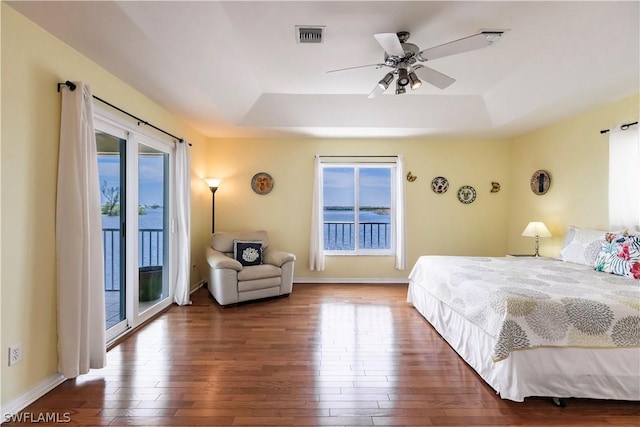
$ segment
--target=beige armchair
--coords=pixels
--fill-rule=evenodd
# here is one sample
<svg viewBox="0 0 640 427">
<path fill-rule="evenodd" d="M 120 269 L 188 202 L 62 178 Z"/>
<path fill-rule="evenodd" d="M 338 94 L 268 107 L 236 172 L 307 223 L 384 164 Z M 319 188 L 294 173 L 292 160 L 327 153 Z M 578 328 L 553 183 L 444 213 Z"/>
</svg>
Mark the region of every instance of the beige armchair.
<svg viewBox="0 0 640 427">
<path fill-rule="evenodd" d="M 291 294 L 292 288 L 295 255 L 271 248 L 268 243 L 268 236 L 266 231 L 249 231 L 247 232 L 217 232 L 212 235 L 211 246 L 207 248 L 206 253 L 209 270 L 208 290 L 221 306 L 246 301 Z M 248 257 L 239 257 L 243 263 L 250 262 L 258 265 L 244 265 L 234 257 L 234 244 L 236 242 L 252 242 L 247 245 L 238 247 L 247 251 Z M 258 241 L 262 247 L 262 262 L 258 264 L 258 254 L 253 247 L 246 248 L 246 246 L 255 246 Z"/>
</svg>

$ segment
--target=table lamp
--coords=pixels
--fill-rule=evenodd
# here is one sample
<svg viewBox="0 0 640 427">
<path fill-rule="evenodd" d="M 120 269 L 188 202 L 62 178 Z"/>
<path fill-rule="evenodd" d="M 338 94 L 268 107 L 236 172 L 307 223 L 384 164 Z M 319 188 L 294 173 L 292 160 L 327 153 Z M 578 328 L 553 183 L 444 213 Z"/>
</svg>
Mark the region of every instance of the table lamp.
<svg viewBox="0 0 640 427">
<path fill-rule="evenodd" d="M 552 236 L 548 229 L 543 222 L 530 222 L 527 226 L 522 233 L 522 236 L 531 237 L 535 237 L 535 257 L 539 257 L 539 237 L 548 237 Z"/>
</svg>

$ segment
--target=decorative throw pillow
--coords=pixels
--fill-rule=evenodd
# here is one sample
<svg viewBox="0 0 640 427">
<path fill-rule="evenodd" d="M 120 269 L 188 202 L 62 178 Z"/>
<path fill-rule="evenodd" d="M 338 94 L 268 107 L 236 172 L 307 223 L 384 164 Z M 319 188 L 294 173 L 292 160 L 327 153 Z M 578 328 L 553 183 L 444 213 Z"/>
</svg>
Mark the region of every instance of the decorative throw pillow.
<svg viewBox="0 0 640 427">
<path fill-rule="evenodd" d="M 596 270 L 629 277 L 640 280 L 640 236 L 626 236 L 622 234 L 606 233 L 605 240 L 602 244 L 602 249 L 594 264 L 594 269 Z"/>
<path fill-rule="evenodd" d="M 244 241 L 234 240 L 234 258 L 244 266 L 258 265 L 262 264 L 262 241 Z"/>
<path fill-rule="evenodd" d="M 601 250 L 605 235 L 605 231 L 578 228 L 570 225 L 560 253 L 563 261 L 586 265 L 593 266 L 596 259 Z"/>
</svg>

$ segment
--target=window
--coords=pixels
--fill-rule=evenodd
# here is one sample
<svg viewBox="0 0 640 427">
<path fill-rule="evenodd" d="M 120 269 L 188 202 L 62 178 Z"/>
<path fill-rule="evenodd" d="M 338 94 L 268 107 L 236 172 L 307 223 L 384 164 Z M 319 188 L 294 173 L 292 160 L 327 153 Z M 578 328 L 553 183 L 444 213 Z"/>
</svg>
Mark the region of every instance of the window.
<svg viewBox="0 0 640 427">
<path fill-rule="evenodd" d="M 323 234 L 325 254 L 394 255 L 393 225 L 394 211 L 392 202 L 393 182 L 395 163 L 391 164 L 326 164 L 322 166 L 323 208 Z"/>
<path fill-rule="evenodd" d="M 354 157 L 343 157 L 344 161 L 336 161 L 325 156 L 316 156 L 315 160 L 309 256 L 309 270 L 314 271 L 324 271 L 325 267 L 324 258 L 325 254 L 382 255 L 395 255 L 395 269 L 402 270 L 406 269 L 406 245 L 404 215 L 404 163 L 402 154 L 397 156 L 374 156 L 376 160 L 357 155 L 357 163 Z M 352 228 L 331 230 L 332 223 L 353 223 Z M 340 221 L 337 217 L 338 213 L 346 215 Z M 372 223 L 369 229 L 367 223 Z"/>
<path fill-rule="evenodd" d="M 611 229 L 629 229 L 632 233 L 640 227 L 640 200 L 637 196 L 640 192 L 640 135 L 637 124 L 633 125 L 626 125 L 611 130 L 609 144 L 609 221 Z"/>
</svg>

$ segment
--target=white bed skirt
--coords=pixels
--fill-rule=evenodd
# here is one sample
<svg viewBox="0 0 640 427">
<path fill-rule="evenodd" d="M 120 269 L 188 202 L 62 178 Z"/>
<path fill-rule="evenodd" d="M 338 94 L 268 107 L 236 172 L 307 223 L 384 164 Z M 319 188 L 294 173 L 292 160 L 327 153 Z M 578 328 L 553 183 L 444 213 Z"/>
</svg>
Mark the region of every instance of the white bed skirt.
<svg viewBox="0 0 640 427">
<path fill-rule="evenodd" d="M 640 400 L 640 348 L 599 349 L 583 348 L 558 348 L 548 347 L 513 351 L 508 358 L 494 363 L 491 356 L 496 341 L 479 328 L 427 292 L 420 286 L 410 281 L 407 299 L 433 326 L 451 346 L 502 398 L 520 402 L 529 396 L 564 397 L 627 400 Z"/>
</svg>

